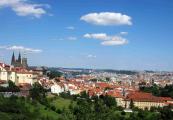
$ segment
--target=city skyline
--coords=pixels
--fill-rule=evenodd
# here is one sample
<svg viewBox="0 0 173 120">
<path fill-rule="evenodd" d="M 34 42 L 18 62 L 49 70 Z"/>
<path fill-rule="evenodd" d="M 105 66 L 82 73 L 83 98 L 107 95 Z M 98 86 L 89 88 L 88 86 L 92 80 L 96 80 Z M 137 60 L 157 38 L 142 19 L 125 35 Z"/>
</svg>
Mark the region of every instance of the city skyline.
<svg viewBox="0 0 173 120">
<path fill-rule="evenodd" d="M 102 0 L 104 1 L 96 0 L 84 0 L 86 1 L 78 0 L 74 1 L 62 0 L 43 0 L 45 1 L 37 0 L 2 0 L 0 3 L 0 19 L 0 27 L 0 60 L 9 63 L 13 52 L 17 55 L 20 50 L 23 53 L 27 54 L 29 65 L 66 67 L 81 68 L 97 68 L 137 70 L 164 70 L 173 71 L 173 57 L 171 53 L 173 50 L 172 46 L 173 30 L 172 32 L 173 24 L 173 15 L 171 14 L 173 11 L 173 1 L 153 0 L 154 1 L 146 0 L 139 1 L 135 0 L 133 2 L 122 0 Z"/>
</svg>

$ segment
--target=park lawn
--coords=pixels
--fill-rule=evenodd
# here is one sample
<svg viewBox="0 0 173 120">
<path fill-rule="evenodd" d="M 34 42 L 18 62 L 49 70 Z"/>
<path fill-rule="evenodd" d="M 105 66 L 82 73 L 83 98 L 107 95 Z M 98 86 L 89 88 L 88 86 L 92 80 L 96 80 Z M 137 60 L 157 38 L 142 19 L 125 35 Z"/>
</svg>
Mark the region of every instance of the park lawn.
<svg viewBox="0 0 173 120">
<path fill-rule="evenodd" d="M 40 111 L 41 115 L 41 116 L 48 117 L 46 116 L 53 118 L 51 119 L 55 119 L 59 118 L 59 114 L 47 108 L 46 110 L 46 107 L 44 105 L 38 104 L 38 107 Z"/>
<path fill-rule="evenodd" d="M 33 105 L 30 103 L 26 102 L 25 104 L 31 112 L 37 112 L 37 110 L 38 110 L 40 114 L 38 115 L 42 117 L 47 117 L 47 116 L 52 118 L 54 120 L 54 119 L 58 119 L 60 115 L 57 113 L 48 108 L 45 108 L 47 107 L 39 103 L 35 104 L 37 105 Z"/>
<path fill-rule="evenodd" d="M 56 99 L 55 99 L 50 103 L 53 105 L 57 108 L 62 110 L 62 109 L 66 108 L 64 109 L 68 109 L 69 105 L 70 105 L 71 101 L 70 99 L 65 99 L 61 97 L 56 97 Z"/>
<path fill-rule="evenodd" d="M 26 102 L 25 105 L 32 111 L 30 112 L 34 112 L 35 108 L 37 108 L 40 112 L 40 116 L 47 117 L 47 116 L 52 118 L 53 119 L 58 119 L 61 115 L 52 110 L 48 108 L 45 108 L 47 107 L 39 103 L 35 104 L 37 105 L 33 105 L 30 103 Z M 69 105 L 70 105 L 72 100 L 68 99 L 65 99 L 61 97 L 57 96 L 52 96 L 49 98 L 47 99 L 51 99 L 53 100 L 49 101 L 51 105 L 53 105 L 57 108 L 55 109 L 59 109 L 61 110 L 65 108 L 66 109 L 68 109 Z M 74 104 L 75 104 L 74 100 L 73 103 Z"/>
</svg>

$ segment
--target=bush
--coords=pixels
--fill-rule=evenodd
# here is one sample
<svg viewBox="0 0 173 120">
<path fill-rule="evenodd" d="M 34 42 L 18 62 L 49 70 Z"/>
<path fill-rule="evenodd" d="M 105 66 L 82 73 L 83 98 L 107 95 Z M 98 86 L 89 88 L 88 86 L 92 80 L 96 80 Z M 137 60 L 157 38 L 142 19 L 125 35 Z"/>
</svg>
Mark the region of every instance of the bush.
<svg viewBox="0 0 173 120">
<path fill-rule="evenodd" d="M 55 106 L 51 106 L 51 109 L 52 111 L 56 111 L 56 107 Z"/>
<path fill-rule="evenodd" d="M 125 116 L 123 115 L 125 115 L 127 114 L 123 111 L 122 110 L 121 115 Z"/>
<path fill-rule="evenodd" d="M 124 110 L 124 108 L 120 106 L 117 106 L 115 109 L 115 110 L 122 111 Z"/>
<path fill-rule="evenodd" d="M 61 114 L 62 112 L 62 110 L 58 109 L 57 108 L 56 113 Z"/>
<path fill-rule="evenodd" d="M 139 111 L 140 109 L 137 107 L 135 107 L 131 110 L 135 111 Z"/>
</svg>

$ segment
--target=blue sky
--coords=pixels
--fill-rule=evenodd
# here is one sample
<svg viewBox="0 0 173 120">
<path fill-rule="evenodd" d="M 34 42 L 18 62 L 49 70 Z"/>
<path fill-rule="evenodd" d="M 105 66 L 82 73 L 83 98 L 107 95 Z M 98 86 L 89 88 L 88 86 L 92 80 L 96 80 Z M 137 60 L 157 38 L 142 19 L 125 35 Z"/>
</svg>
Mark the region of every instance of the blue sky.
<svg viewBox="0 0 173 120">
<path fill-rule="evenodd" d="M 10 62 L 12 51 L 15 51 L 16 55 L 17 55 L 19 51 L 27 53 L 28 60 L 30 65 L 41 65 L 61 67 L 73 67 L 96 68 L 126 69 L 135 70 L 173 70 L 173 39 L 172 41 L 173 35 L 173 0 L 132 0 L 107 0 L 24 0 L 2 0 L 0 3 L 0 60 L 10 64 Z"/>
</svg>

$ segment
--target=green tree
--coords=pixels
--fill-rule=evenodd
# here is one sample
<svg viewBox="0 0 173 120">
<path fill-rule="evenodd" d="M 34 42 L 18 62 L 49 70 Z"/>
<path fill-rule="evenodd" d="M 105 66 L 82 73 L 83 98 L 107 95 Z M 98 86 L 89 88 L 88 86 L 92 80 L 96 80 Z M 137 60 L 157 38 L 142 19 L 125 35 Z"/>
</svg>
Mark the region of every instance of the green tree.
<svg viewBox="0 0 173 120">
<path fill-rule="evenodd" d="M 96 120 L 106 120 L 107 119 L 107 115 L 109 112 L 109 108 L 105 106 L 104 102 L 102 101 L 104 100 L 98 99 L 98 101 L 96 101 L 95 105 L 94 103 L 94 113 L 95 115 L 94 116 Z"/>
<path fill-rule="evenodd" d="M 86 91 L 82 91 L 84 92 L 81 92 L 80 97 L 82 98 L 89 99 L 89 95 Z"/>
<path fill-rule="evenodd" d="M 100 96 L 101 100 L 102 98 L 104 103 L 107 107 L 111 108 L 112 107 L 116 107 L 117 105 L 115 98 L 110 96 L 106 94 L 105 96 Z"/>
<path fill-rule="evenodd" d="M 170 106 L 166 107 L 162 107 L 164 108 L 160 109 L 161 119 L 164 120 L 173 120 L 173 111 L 172 111 Z"/>
<path fill-rule="evenodd" d="M 134 108 L 134 104 L 132 98 L 130 101 L 130 106 L 129 104 L 130 109 L 133 109 Z"/>
<path fill-rule="evenodd" d="M 38 83 L 34 83 L 32 87 L 32 89 L 31 87 L 29 94 L 30 92 L 30 97 L 34 100 L 41 101 L 46 98 L 46 92 L 44 88 Z"/>
<path fill-rule="evenodd" d="M 96 82 L 98 81 L 96 78 L 94 78 L 89 81 Z"/>
<path fill-rule="evenodd" d="M 58 77 L 61 77 L 63 74 L 61 72 L 54 70 L 51 71 L 46 75 L 51 79 Z"/>
<path fill-rule="evenodd" d="M 106 81 L 110 81 L 110 77 L 106 77 L 106 79 L 105 77 Z"/>
<path fill-rule="evenodd" d="M 91 117 L 93 112 L 91 107 L 90 104 L 88 104 L 87 100 L 79 99 L 77 100 L 77 104 L 78 105 L 74 106 L 73 110 L 73 114 L 76 116 L 76 120 L 89 120 L 93 117 Z"/>
<path fill-rule="evenodd" d="M 15 83 L 10 80 L 8 82 L 8 88 L 7 86 L 8 91 L 13 92 L 19 92 L 20 91 L 19 87 L 15 85 Z"/>
</svg>

